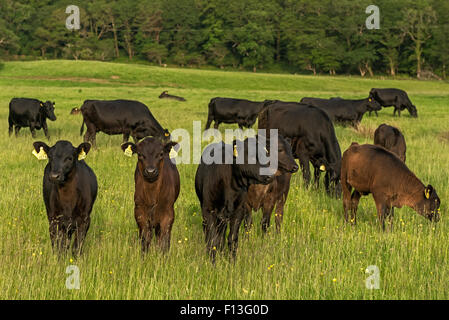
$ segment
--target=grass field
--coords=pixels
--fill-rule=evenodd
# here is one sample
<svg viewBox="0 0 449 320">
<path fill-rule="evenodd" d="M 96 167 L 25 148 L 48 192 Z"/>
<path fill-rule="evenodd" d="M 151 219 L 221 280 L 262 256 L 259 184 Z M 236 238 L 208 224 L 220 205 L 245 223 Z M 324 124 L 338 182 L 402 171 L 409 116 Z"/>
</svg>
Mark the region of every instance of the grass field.
<svg viewBox="0 0 449 320">
<path fill-rule="evenodd" d="M 5 299 L 449 299 L 449 221 L 447 216 L 449 165 L 449 83 L 428 81 L 364 79 L 357 77 L 316 77 L 293 75 L 277 75 L 162 68 L 111 63 L 63 61 L 41 61 L 37 62 L 8 62 L 0 73 L 0 256 L 0 298 Z M 142 259 L 133 209 L 134 170 L 137 159 L 124 157 L 120 149 L 122 136 L 97 135 L 98 149 L 88 154 L 86 161 L 96 173 L 99 184 L 99 194 L 93 210 L 91 227 L 87 236 L 84 255 L 74 260 L 71 256 L 59 258 L 52 253 L 45 209 L 42 197 L 42 176 L 46 161 L 37 161 L 31 153 L 33 140 L 28 129 L 22 129 L 18 138 L 8 138 L 8 105 L 11 97 L 32 97 L 56 102 L 57 122 L 49 122 L 51 144 L 62 138 L 77 145 L 83 140 L 79 135 L 81 116 L 69 116 L 70 109 L 81 104 L 86 99 L 135 99 L 147 104 L 160 123 L 171 131 L 179 127 L 192 131 L 192 121 L 201 119 L 203 127 L 207 116 L 207 104 L 212 97 L 221 96 L 258 100 L 271 99 L 298 101 L 304 96 L 366 98 L 371 87 L 396 87 L 406 90 L 418 109 L 419 119 L 412 119 L 406 110 L 401 118 L 392 117 L 393 108 L 383 109 L 377 117 L 365 117 L 358 132 L 349 128 L 335 127 L 342 152 L 353 142 L 371 143 L 374 129 L 383 122 L 401 128 L 407 142 L 407 165 L 426 184 L 433 184 L 441 199 L 441 221 L 437 224 L 431 223 L 409 208 L 396 209 L 395 231 L 385 233 L 380 230 L 372 197 L 363 197 L 359 206 L 358 225 L 354 227 L 344 224 L 342 201 L 329 198 L 324 191 L 305 190 L 300 173 L 293 176 L 281 234 L 275 234 L 273 224 L 268 235 L 262 236 L 260 228 L 261 212 L 254 215 L 255 223 L 250 235 L 241 238 L 236 263 L 232 264 L 226 256 L 220 256 L 214 268 L 205 253 L 199 204 L 194 191 L 195 165 L 179 165 L 181 192 L 175 207 L 176 218 L 172 233 L 172 247 L 167 257 L 155 249 Z M 380 290 L 365 289 L 365 269 L 370 265 L 377 265 L 380 271 Z M 79 266 L 81 281 L 79 290 L 66 290 L 66 268 L 70 265 Z M 186 98 L 186 103 L 157 98 L 163 89 Z M 46 141 L 42 131 L 38 131 L 37 140 Z"/>
</svg>

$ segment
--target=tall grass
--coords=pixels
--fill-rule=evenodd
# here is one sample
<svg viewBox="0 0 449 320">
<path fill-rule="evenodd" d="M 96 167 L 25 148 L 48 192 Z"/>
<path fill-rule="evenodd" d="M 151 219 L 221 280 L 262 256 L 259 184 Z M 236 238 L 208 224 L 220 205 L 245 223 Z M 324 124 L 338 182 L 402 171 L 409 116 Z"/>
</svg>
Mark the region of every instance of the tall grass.
<svg viewBox="0 0 449 320">
<path fill-rule="evenodd" d="M 109 63 L 70 61 L 42 61 L 38 62 L 8 62 L 0 75 L 0 164 L 0 297 L 4 299 L 448 299 L 449 253 L 447 208 L 449 167 L 449 145 L 447 141 L 449 84 L 442 82 L 425 82 L 410 80 L 373 80 L 354 77 L 315 77 L 174 69 Z M 431 223 L 408 208 L 396 209 L 394 232 L 380 231 L 372 196 L 364 197 L 360 202 L 357 226 L 353 227 L 343 223 L 342 201 L 327 197 L 323 190 L 305 189 L 300 174 L 293 175 L 281 234 L 276 234 L 273 225 L 265 237 L 260 230 L 260 213 L 254 213 L 255 225 L 248 236 L 242 231 L 236 263 L 231 263 L 226 254 L 219 256 L 216 266 L 212 266 L 205 252 L 199 204 L 193 186 L 196 165 L 178 165 L 181 178 L 181 193 L 175 206 L 175 221 L 170 252 L 165 256 L 155 249 L 142 258 L 133 214 L 134 170 L 136 159 L 124 157 L 120 149 L 121 137 L 97 134 L 98 149 L 89 153 L 86 161 L 96 173 L 99 184 L 99 194 L 93 210 L 91 227 L 87 236 L 84 254 L 80 258 L 54 256 L 51 249 L 45 208 L 42 197 L 42 178 L 45 162 L 39 162 L 31 154 L 33 140 L 28 129 L 22 129 L 18 138 L 7 136 L 8 103 L 12 97 L 32 97 L 56 101 L 57 122 L 49 122 L 51 144 L 63 138 L 77 144 L 83 141 L 79 133 L 82 117 L 69 115 L 71 108 L 81 105 L 84 99 L 134 99 L 144 102 L 163 126 L 169 129 L 184 128 L 192 133 L 192 120 L 206 120 L 208 101 L 216 95 L 257 100 L 270 99 L 298 101 L 304 96 L 340 96 L 350 98 L 366 97 L 371 87 L 397 87 L 406 90 L 418 109 L 419 119 L 413 119 L 404 111 L 402 118 L 394 118 L 392 108 L 382 110 L 377 117 L 365 117 L 359 130 L 337 127 L 336 132 L 343 152 L 354 141 L 369 144 L 372 140 L 371 132 L 381 123 L 393 124 L 403 130 L 407 143 L 407 164 L 425 184 L 432 183 L 442 200 L 442 220 L 437 224 Z M 365 289 L 365 268 L 374 264 L 380 268 L 380 290 Z M 66 290 L 66 268 L 71 264 L 80 268 L 81 283 L 80 290 Z M 171 93 L 185 97 L 187 102 L 158 99 L 160 92 L 167 89 Z M 39 130 L 37 140 L 45 140 L 43 132 Z"/>
</svg>

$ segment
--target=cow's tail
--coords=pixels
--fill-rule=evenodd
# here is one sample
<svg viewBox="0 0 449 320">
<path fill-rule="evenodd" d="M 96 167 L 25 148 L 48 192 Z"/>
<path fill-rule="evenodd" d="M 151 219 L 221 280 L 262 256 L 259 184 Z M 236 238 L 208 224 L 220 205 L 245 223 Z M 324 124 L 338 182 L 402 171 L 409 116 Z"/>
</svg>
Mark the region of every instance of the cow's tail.
<svg viewBox="0 0 449 320">
<path fill-rule="evenodd" d="M 205 130 L 209 129 L 212 122 L 213 121 L 215 120 L 215 98 L 214 98 L 209 102 L 208 109 L 208 115 L 207 122 L 205 128 Z"/>
<path fill-rule="evenodd" d="M 83 118 L 83 120 L 82 125 L 80 129 L 80 135 L 81 137 L 84 131 L 84 126 L 85 122 Z"/>
</svg>

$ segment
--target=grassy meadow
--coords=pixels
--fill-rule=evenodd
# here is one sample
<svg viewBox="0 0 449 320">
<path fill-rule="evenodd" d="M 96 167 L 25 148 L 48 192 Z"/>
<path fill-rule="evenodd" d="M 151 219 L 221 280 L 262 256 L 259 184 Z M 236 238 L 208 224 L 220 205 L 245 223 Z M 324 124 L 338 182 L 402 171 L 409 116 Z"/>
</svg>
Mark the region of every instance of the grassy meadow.
<svg viewBox="0 0 449 320">
<path fill-rule="evenodd" d="M 449 299 L 449 221 L 448 217 L 449 141 L 449 83 L 439 81 L 395 80 L 374 78 L 284 75 L 163 68 L 135 65 L 79 61 L 38 61 L 34 62 L 8 62 L 0 73 L 0 299 Z M 155 249 L 142 258 L 133 209 L 134 170 L 137 159 L 124 157 L 120 147 L 122 136 L 97 135 L 97 149 L 88 154 L 86 161 L 96 173 L 99 185 L 99 194 L 92 213 L 92 223 L 86 239 L 84 255 L 75 259 L 70 256 L 58 258 L 51 250 L 46 213 L 42 195 L 42 177 L 46 161 L 38 161 L 31 153 L 33 140 L 28 128 L 22 128 L 18 138 L 8 136 L 8 104 L 12 97 L 28 97 L 56 101 L 56 122 L 48 122 L 52 145 L 61 138 L 77 145 L 82 142 L 79 132 L 83 117 L 68 115 L 72 107 L 80 107 L 85 99 L 132 99 L 144 102 L 159 122 L 171 131 L 182 127 L 191 132 L 193 120 L 201 120 L 204 127 L 209 99 L 218 96 L 256 100 L 275 99 L 298 102 L 303 96 L 365 98 L 372 87 L 394 87 L 406 90 L 418 110 L 419 119 L 412 119 L 405 110 L 401 118 L 393 117 L 393 108 L 382 109 L 378 118 L 365 116 L 358 132 L 351 128 L 335 127 L 342 152 L 353 142 L 372 143 L 375 128 L 383 122 L 399 127 L 405 136 L 407 144 L 407 165 L 426 184 L 432 184 L 441 198 L 441 221 L 433 224 L 409 208 L 396 209 L 394 232 L 381 232 L 376 216 L 376 210 L 372 196 L 363 197 L 360 202 L 357 227 L 344 224 L 342 201 L 329 198 L 323 190 L 305 189 L 300 173 L 293 176 L 281 234 L 276 234 L 273 223 L 268 234 L 263 237 L 260 226 L 261 213 L 254 213 L 254 226 L 248 236 L 242 230 L 236 262 L 231 264 L 226 254 L 219 256 L 216 266 L 212 266 L 205 252 L 199 203 L 194 190 L 195 165 L 177 165 L 181 178 L 181 193 L 175 205 L 175 219 L 170 252 L 165 256 Z M 374 264 L 380 269 L 380 290 L 368 290 L 365 286 L 365 268 Z M 79 290 L 67 290 L 65 269 L 70 265 L 79 266 L 81 283 Z M 187 103 L 157 98 L 163 90 L 187 98 Z M 46 141 L 42 129 L 35 140 Z M 223 124 L 220 129 L 238 127 Z"/>
</svg>

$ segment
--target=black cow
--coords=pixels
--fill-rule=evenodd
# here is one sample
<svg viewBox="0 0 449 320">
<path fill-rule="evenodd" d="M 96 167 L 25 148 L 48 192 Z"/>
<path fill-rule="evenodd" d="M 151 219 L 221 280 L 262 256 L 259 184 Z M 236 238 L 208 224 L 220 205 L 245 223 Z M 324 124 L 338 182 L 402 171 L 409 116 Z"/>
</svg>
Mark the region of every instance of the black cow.
<svg viewBox="0 0 449 320">
<path fill-rule="evenodd" d="M 382 124 L 375 130 L 374 137 L 374 144 L 381 146 L 395 154 L 405 163 L 406 159 L 406 144 L 405 139 L 403 135 L 398 128 L 386 124 Z"/>
<path fill-rule="evenodd" d="M 81 107 L 81 111 L 83 116 L 83 121 L 80 132 L 81 136 L 84 130 L 84 123 L 88 127 L 83 141 L 92 143 L 93 147 L 96 147 L 96 132 L 100 131 L 110 135 L 119 134 L 123 134 L 123 143 L 127 142 L 131 134 L 135 142 L 147 136 L 153 136 L 166 139 L 170 136 L 167 130 L 163 128 L 153 116 L 145 104 L 137 101 L 125 100 L 115 100 L 111 101 L 101 100 L 86 100 Z"/>
<path fill-rule="evenodd" d="M 48 163 L 45 168 L 43 180 L 43 195 L 49 222 L 49 228 L 50 236 L 53 248 L 63 253 L 69 248 L 71 241 L 71 236 L 75 233 L 74 243 L 72 249 L 73 254 L 75 255 L 81 252 L 82 245 L 90 225 L 90 216 L 93 205 L 96 199 L 98 186 L 95 174 L 89 166 L 85 163 L 84 159 L 92 146 L 88 143 L 82 143 L 78 147 L 74 147 L 70 142 L 61 140 L 57 142 L 52 148 L 43 142 L 35 142 L 33 152 L 39 160 L 48 158 Z"/>
<path fill-rule="evenodd" d="M 332 122 L 326 112 L 318 108 L 312 106 L 294 102 L 271 101 L 267 101 L 259 116 L 259 129 L 278 129 L 280 134 L 292 140 L 292 148 L 294 156 L 299 159 L 300 165 L 303 172 L 303 177 L 307 186 L 310 182 L 310 173 L 309 162 L 311 162 L 315 169 L 315 176 L 319 178 L 320 171 L 326 171 L 325 183 L 326 189 L 330 194 L 331 191 L 330 186 L 332 185 L 336 196 L 339 196 L 341 187 L 340 183 L 341 151 Z"/>
<path fill-rule="evenodd" d="M 397 111 L 399 117 L 402 110 L 407 109 L 412 117 L 418 117 L 417 108 L 413 105 L 408 96 L 406 92 L 400 89 L 396 89 L 392 88 L 381 89 L 373 88 L 370 92 L 369 97 L 377 101 L 381 106 L 386 107 L 394 106 L 394 114 L 395 116 Z"/>
<path fill-rule="evenodd" d="M 35 130 L 43 129 L 46 137 L 49 139 L 48 129 L 46 121 L 47 118 L 54 122 L 57 119 L 54 113 L 54 109 L 55 102 L 48 101 L 44 102 L 36 99 L 22 98 L 14 98 L 10 101 L 9 108 L 9 115 L 8 119 L 9 125 L 9 135 L 11 135 L 13 130 L 13 126 L 15 126 L 15 133 L 16 137 L 21 127 L 29 127 L 33 138 L 35 138 L 36 134 Z"/>
<path fill-rule="evenodd" d="M 195 189 L 201 205 L 203 220 L 203 230 L 205 234 L 206 248 L 214 264 L 216 251 L 223 249 L 227 228 L 229 223 L 230 231 L 228 237 L 228 245 L 234 259 L 235 258 L 238 242 L 239 228 L 244 218 L 249 214 L 246 205 L 248 189 L 252 184 L 269 184 L 273 179 L 273 175 L 262 175 L 260 170 L 269 166 L 261 165 L 258 154 L 262 147 L 257 138 L 246 138 L 243 143 L 234 141 L 233 145 L 221 143 L 210 145 L 204 150 L 201 161 L 196 172 L 195 181 Z M 257 145 L 257 154 L 249 151 L 249 144 Z M 206 157 L 217 157 L 216 161 L 208 161 Z M 218 151 L 222 154 L 214 154 Z"/>
<path fill-rule="evenodd" d="M 291 176 L 293 173 L 297 172 L 298 168 L 292 153 L 290 142 L 279 134 L 278 139 L 278 169 L 272 182 L 268 184 L 254 184 L 249 187 L 248 192 L 247 211 L 251 213 L 252 210 L 257 211 L 262 209 L 263 213 L 262 220 L 262 231 L 266 232 L 270 224 L 271 215 L 276 206 L 275 216 L 276 230 L 279 233 L 283 218 L 284 210 L 284 206 L 289 192 Z M 249 214 L 245 222 L 247 231 L 251 227 L 252 221 L 251 214 Z"/>
<path fill-rule="evenodd" d="M 160 99 L 165 98 L 173 99 L 179 101 L 186 101 L 186 99 L 182 97 L 177 96 L 168 94 L 168 91 L 163 91 L 160 95 L 159 97 Z"/>
<path fill-rule="evenodd" d="M 344 124 L 348 123 L 356 128 L 361 121 L 364 114 L 368 112 L 381 110 L 381 106 L 378 102 L 371 98 L 352 100 L 338 98 L 326 99 L 305 97 L 300 101 L 302 103 L 314 106 L 326 111 L 326 112 L 334 123 Z"/>
<path fill-rule="evenodd" d="M 240 129 L 244 127 L 250 128 L 256 121 L 259 113 L 263 106 L 264 102 L 255 102 L 243 99 L 223 98 L 217 97 L 210 100 L 208 108 L 208 117 L 205 130 L 209 129 L 213 120 L 214 122 L 214 128 L 217 130 L 220 123 L 237 123 Z"/>
</svg>

